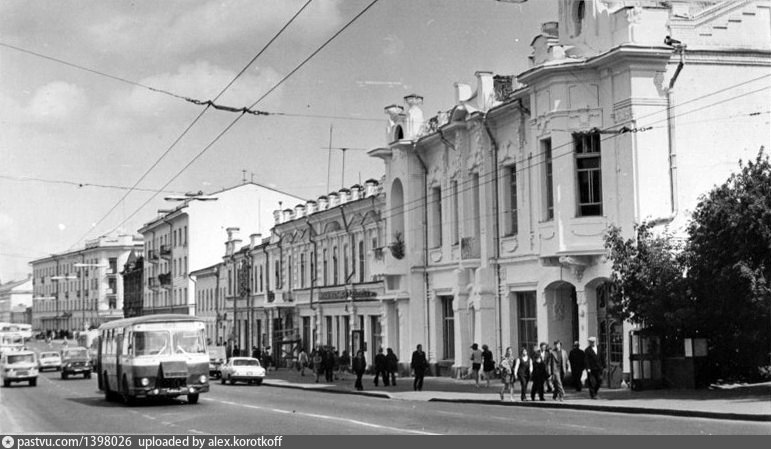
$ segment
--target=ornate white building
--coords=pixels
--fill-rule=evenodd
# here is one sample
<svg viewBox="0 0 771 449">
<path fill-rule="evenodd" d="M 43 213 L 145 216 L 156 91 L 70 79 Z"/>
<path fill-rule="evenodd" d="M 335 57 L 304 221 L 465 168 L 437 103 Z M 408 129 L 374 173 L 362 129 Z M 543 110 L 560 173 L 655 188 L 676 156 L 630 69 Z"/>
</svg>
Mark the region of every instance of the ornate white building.
<svg viewBox="0 0 771 449">
<path fill-rule="evenodd" d="M 608 367 L 606 383 L 616 387 L 629 372 L 629 326 L 608 313 L 607 283 L 610 273 L 602 236 L 609 225 L 618 225 L 630 236 L 634 224 L 647 219 L 680 230 L 702 194 L 737 170 L 739 160 L 753 159 L 762 145 L 769 146 L 768 105 L 771 76 L 770 1 L 572 1 L 559 2 L 559 22 L 546 23 L 532 42 L 531 68 L 512 78 L 477 71 L 477 87 L 456 84 L 456 101 L 452 108 L 425 121 L 419 95 L 405 97 L 405 106 L 388 105 L 387 146 L 369 152 L 385 161 L 386 241 L 403 238 L 407 256 L 400 260 L 387 256 L 380 270 L 388 293 L 397 298 L 405 325 L 385 345 L 401 344 L 401 356 L 420 342 L 440 372 L 453 374 L 467 370 L 471 343 L 488 344 L 498 356 L 508 346 L 515 348 L 560 340 L 569 348 L 575 339 L 584 347 L 589 336 L 597 336 Z"/>
</svg>

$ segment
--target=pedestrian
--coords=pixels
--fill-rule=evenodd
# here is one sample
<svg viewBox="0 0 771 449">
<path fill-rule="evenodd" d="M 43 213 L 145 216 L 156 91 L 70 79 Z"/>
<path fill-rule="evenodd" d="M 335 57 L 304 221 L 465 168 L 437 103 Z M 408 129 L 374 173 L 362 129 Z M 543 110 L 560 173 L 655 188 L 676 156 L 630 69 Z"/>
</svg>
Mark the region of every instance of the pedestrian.
<svg viewBox="0 0 771 449">
<path fill-rule="evenodd" d="M 298 355 L 298 369 L 300 372 L 301 376 L 304 376 L 305 370 L 308 364 L 309 358 L 307 353 L 304 348 L 301 348 L 300 352 Z"/>
<path fill-rule="evenodd" d="M 240 355 L 240 349 L 238 344 L 236 343 L 233 348 L 233 356 L 235 357 L 239 357 Z"/>
<path fill-rule="evenodd" d="M 252 347 L 251 357 L 259 360 L 260 357 L 258 356 L 260 355 L 259 350 L 256 345 Z"/>
<path fill-rule="evenodd" d="M 528 354 L 526 347 L 523 346 L 520 354 L 515 363 L 514 371 L 520 384 L 521 390 L 521 401 L 526 401 L 527 386 L 533 373 L 533 368 L 532 361 Z"/>
<path fill-rule="evenodd" d="M 591 399 L 597 399 L 601 381 L 603 369 L 602 362 L 598 354 L 596 346 L 596 337 L 588 337 L 589 346 L 584 350 L 585 356 L 585 367 L 588 372 L 589 390 Z"/>
<path fill-rule="evenodd" d="M 550 356 L 550 349 L 547 342 L 541 342 L 539 346 L 539 352 L 541 356 L 544 363 L 548 365 Z M 553 390 L 550 378 L 547 373 L 547 375 L 544 381 L 546 385 L 545 386 L 546 392 L 552 392 Z M 532 356 L 535 358 L 535 355 Z"/>
<path fill-rule="evenodd" d="M 540 352 L 537 352 L 533 357 L 533 362 L 532 364 L 533 368 L 532 377 L 533 383 L 531 387 L 531 401 L 534 401 L 537 394 L 540 401 L 544 401 L 544 387 L 548 376 L 546 364 Z"/>
<path fill-rule="evenodd" d="M 515 360 L 514 360 L 511 347 L 507 347 L 499 365 L 501 378 L 503 385 L 499 395 L 502 402 L 506 391 L 508 389 L 512 402 L 514 399 L 514 387 L 513 383 L 514 379 L 514 370 Z"/>
<path fill-rule="evenodd" d="M 325 349 L 322 363 L 324 364 L 326 382 L 330 383 L 334 381 L 334 354 L 331 347 L 327 346 Z"/>
<path fill-rule="evenodd" d="M 233 349 L 230 341 L 229 340 L 225 348 L 226 362 L 230 360 L 233 355 Z"/>
<path fill-rule="evenodd" d="M 489 349 L 489 347 L 485 344 L 483 344 L 482 349 L 482 368 L 486 382 L 486 388 L 490 388 L 490 380 L 494 375 L 495 367 L 495 363 L 493 357 L 493 353 Z"/>
<path fill-rule="evenodd" d="M 414 373 L 414 378 L 413 387 L 414 391 L 422 391 L 424 377 L 426 368 L 427 368 L 428 364 L 425 354 L 422 349 L 422 345 L 418 344 L 415 351 L 412 353 L 411 368 Z"/>
<path fill-rule="evenodd" d="M 479 375 L 482 364 L 482 352 L 479 348 L 477 343 L 473 343 L 471 347 L 472 350 L 470 358 L 471 362 L 471 370 L 472 368 L 471 377 L 475 380 L 475 384 L 476 388 L 479 388 Z"/>
<path fill-rule="evenodd" d="M 344 350 L 340 358 L 340 365 L 341 371 L 346 372 L 350 371 L 351 358 L 348 352 L 348 350 Z"/>
<path fill-rule="evenodd" d="M 391 386 L 396 386 L 396 373 L 398 370 L 398 358 L 391 348 L 387 348 L 386 361 L 386 380 L 390 375 L 391 381 Z"/>
<path fill-rule="evenodd" d="M 389 386 L 389 380 L 387 372 L 387 360 L 382 347 L 380 347 L 374 359 L 375 372 L 374 383 L 377 388 L 379 377 L 382 377 L 384 386 Z"/>
<path fill-rule="evenodd" d="M 364 375 L 366 368 L 366 360 L 365 355 L 363 350 L 359 350 L 353 360 L 353 370 L 356 375 L 355 388 L 359 391 L 363 391 L 362 376 Z"/>
<path fill-rule="evenodd" d="M 321 348 L 319 345 L 314 350 L 311 356 L 312 357 L 313 369 L 316 375 L 316 380 L 314 381 L 318 384 L 320 375 L 324 373 L 323 360 Z"/>
<path fill-rule="evenodd" d="M 555 340 L 548 363 L 548 371 L 551 377 L 553 388 L 553 399 L 555 400 L 564 401 L 564 393 L 563 381 L 569 370 L 567 352 L 562 348 L 561 341 Z"/>
<path fill-rule="evenodd" d="M 334 378 L 336 380 L 341 379 L 344 377 L 342 375 L 342 371 L 340 361 L 340 356 L 339 351 L 334 348 L 333 349 L 333 358 L 334 364 L 333 362 L 334 370 L 335 373 Z"/>
<path fill-rule="evenodd" d="M 582 382 L 581 380 L 585 366 L 585 355 L 584 351 L 580 349 L 580 342 L 575 340 L 573 349 L 570 352 L 568 357 L 570 366 L 572 381 L 576 392 L 582 392 Z"/>
</svg>

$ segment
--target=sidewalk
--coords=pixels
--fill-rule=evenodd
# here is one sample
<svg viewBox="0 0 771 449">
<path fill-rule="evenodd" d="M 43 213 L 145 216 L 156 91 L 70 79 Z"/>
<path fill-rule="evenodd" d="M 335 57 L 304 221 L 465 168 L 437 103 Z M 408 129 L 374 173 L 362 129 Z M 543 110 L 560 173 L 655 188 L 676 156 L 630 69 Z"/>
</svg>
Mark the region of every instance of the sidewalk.
<svg viewBox="0 0 771 449">
<path fill-rule="evenodd" d="M 553 401 L 550 394 L 545 395 L 546 401 L 531 401 L 521 402 L 518 384 L 515 393 L 515 401 L 511 402 L 508 396 L 501 402 L 499 394 L 501 383 L 497 380 L 491 380 L 489 389 L 483 381 L 480 388 L 476 388 L 473 380 L 461 380 L 445 377 L 425 377 L 423 391 L 417 392 L 412 389 L 412 378 L 397 378 L 397 386 L 374 387 L 373 375 L 365 375 L 363 379 L 364 391 L 360 392 L 353 388 L 355 376 L 347 373 L 344 378 L 330 383 L 325 383 L 323 377 L 316 384 L 315 377 L 308 369 L 303 377 L 296 371 L 283 368 L 277 371 L 270 371 L 264 382 L 266 386 L 313 390 L 330 393 L 362 395 L 386 399 L 486 404 L 504 406 L 574 409 L 620 413 L 647 414 L 771 422 L 771 383 L 726 389 L 692 390 L 651 390 L 634 392 L 628 389 L 601 389 L 597 400 L 590 400 L 587 389 L 578 394 L 571 387 L 567 390 L 564 402 Z"/>
</svg>

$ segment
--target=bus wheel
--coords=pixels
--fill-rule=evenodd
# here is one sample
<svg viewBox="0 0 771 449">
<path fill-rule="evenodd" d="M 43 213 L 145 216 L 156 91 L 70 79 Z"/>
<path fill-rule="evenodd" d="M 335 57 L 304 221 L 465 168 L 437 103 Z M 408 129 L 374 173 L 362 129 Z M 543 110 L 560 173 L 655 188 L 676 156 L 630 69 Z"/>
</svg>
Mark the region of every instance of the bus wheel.
<svg viewBox="0 0 771 449">
<path fill-rule="evenodd" d="M 89 371 L 85 373 L 84 376 L 86 379 L 90 379 L 91 377 L 91 372 Z"/>
<path fill-rule="evenodd" d="M 263 380 L 261 379 L 256 379 L 255 382 L 255 384 L 259 386 L 262 385 Z"/>
<path fill-rule="evenodd" d="M 37 384 L 37 379 L 35 378 L 36 379 L 31 379 L 29 380 L 29 384 L 31 387 L 35 387 Z"/>
<path fill-rule="evenodd" d="M 199 400 L 199 393 L 192 393 L 194 394 L 189 394 L 187 395 L 188 403 L 193 404 L 197 404 Z"/>
<path fill-rule="evenodd" d="M 64 371 L 62 371 L 61 374 L 61 379 L 63 380 L 67 380 L 68 378 L 68 373 Z"/>
<path fill-rule="evenodd" d="M 225 385 L 226 383 L 226 381 L 224 377 L 220 376 L 220 381 L 222 385 Z"/>
</svg>

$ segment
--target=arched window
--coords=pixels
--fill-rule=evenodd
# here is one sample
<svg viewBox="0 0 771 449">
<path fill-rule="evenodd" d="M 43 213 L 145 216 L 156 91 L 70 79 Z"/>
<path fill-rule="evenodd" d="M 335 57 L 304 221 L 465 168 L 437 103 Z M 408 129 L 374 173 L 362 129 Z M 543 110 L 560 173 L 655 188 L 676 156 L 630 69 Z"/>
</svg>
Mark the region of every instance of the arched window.
<svg viewBox="0 0 771 449">
<path fill-rule="evenodd" d="M 394 130 L 394 141 L 398 141 L 403 139 L 404 137 L 403 129 L 402 129 L 401 125 L 397 125 Z"/>
<path fill-rule="evenodd" d="M 585 1 L 582 0 L 577 3 L 575 7 L 574 16 L 575 36 L 580 35 L 582 30 L 582 23 L 585 17 L 586 10 L 586 6 Z"/>
</svg>

